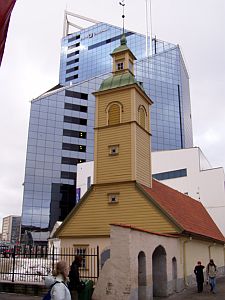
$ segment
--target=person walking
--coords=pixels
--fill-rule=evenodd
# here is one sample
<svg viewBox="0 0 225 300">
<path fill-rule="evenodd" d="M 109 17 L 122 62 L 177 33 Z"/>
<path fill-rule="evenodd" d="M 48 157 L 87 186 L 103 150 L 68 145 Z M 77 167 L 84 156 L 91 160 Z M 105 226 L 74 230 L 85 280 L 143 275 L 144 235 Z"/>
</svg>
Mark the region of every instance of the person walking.
<svg viewBox="0 0 225 300">
<path fill-rule="evenodd" d="M 197 264 L 194 269 L 194 272 L 196 276 L 196 280 L 197 284 L 198 293 L 201 293 L 203 290 L 204 277 L 203 270 L 205 268 L 201 263 L 201 261 L 198 261 Z"/>
<path fill-rule="evenodd" d="M 82 291 L 84 288 L 84 283 L 81 281 L 80 280 L 79 268 L 81 267 L 82 260 L 82 256 L 77 255 L 76 254 L 75 259 L 72 263 L 69 274 L 69 289 L 71 293 L 72 299 L 73 300 L 78 300 L 78 293 Z"/>
<path fill-rule="evenodd" d="M 66 262 L 64 261 L 60 261 L 56 263 L 56 268 L 53 272 L 53 276 L 48 276 L 45 280 L 45 284 L 50 290 L 51 299 L 54 300 L 71 300 L 71 297 L 70 292 L 67 286 L 67 279 L 69 271 L 69 269 Z"/>
<path fill-rule="evenodd" d="M 208 262 L 207 268 L 206 270 L 209 281 L 210 287 L 211 287 L 210 292 L 214 293 L 215 295 L 216 281 L 217 268 L 216 266 L 213 259 L 210 259 L 209 264 Z"/>
</svg>

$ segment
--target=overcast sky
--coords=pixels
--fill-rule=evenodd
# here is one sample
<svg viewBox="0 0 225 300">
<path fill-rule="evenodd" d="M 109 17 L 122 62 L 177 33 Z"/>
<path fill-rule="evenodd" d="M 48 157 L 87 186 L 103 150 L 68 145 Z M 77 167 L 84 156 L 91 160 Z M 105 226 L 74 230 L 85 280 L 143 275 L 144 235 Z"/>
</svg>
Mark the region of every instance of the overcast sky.
<svg viewBox="0 0 225 300">
<path fill-rule="evenodd" d="M 2 64 L 0 68 L 0 139 L 1 143 L 0 152 L 0 233 L 2 217 L 13 214 L 21 214 L 23 191 L 22 185 L 24 178 L 26 151 L 30 105 L 30 101 L 39 95 L 58 83 L 60 55 L 60 45 L 63 29 L 64 10 L 66 9 L 72 12 L 115 25 L 121 26 L 121 8 L 118 4 L 119 0 L 88 0 L 84 1 L 74 0 L 17 0 L 11 18 Z M 225 0 L 152 0 L 152 21 L 153 35 L 160 39 L 180 45 L 186 64 L 190 78 L 190 86 L 194 142 L 194 146 L 199 146 L 213 167 L 225 166 Z M 145 14 L 145 0 L 125 0 L 126 4 L 125 18 L 125 28 L 142 33 L 146 33 Z"/>
</svg>

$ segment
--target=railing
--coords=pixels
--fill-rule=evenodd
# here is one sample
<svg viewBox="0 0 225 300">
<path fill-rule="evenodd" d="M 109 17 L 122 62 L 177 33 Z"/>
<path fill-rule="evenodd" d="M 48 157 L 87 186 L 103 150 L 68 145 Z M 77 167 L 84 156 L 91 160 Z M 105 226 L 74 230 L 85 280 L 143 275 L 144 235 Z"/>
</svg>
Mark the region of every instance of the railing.
<svg viewBox="0 0 225 300">
<path fill-rule="evenodd" d="M 81 279 L 91 279 L 95 283 L 99 276 L 99 248 L 85 248 L 80 249 L 62 248 L 53 248 L 49 249 L 44 246 L 16 246 L 0 254 L 0 280 L 6 281 L 19 282 L 42 283 L 44 277 L 51 274 L 55 267 L 57 261 L 63 260 L 67 262 L 68 266 L 70 266 L 76 255 L 81 255 L 83 259 L 82 265 L 79 271 Z"/>
</svg>

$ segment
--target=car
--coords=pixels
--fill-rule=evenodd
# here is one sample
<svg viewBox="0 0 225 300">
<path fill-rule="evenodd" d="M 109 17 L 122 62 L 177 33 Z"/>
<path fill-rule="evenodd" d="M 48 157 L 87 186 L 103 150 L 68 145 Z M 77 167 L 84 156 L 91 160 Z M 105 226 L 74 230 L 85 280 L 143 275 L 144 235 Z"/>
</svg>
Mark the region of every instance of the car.
<svg viewBox="0 0 225 300">
<path fill-rule="evenodd" d="M 9 248 L 8 246 L 4 245 L 0 245 L 0 254 L 4 252 L 5 250 Z"/>
<path fill-rule="evenodd" d="M 7 256 L 10 251 L 10 248 L 6 245 L 0 245 L 0 254 L 2 254 L 5 258 Z"/>
</svg>

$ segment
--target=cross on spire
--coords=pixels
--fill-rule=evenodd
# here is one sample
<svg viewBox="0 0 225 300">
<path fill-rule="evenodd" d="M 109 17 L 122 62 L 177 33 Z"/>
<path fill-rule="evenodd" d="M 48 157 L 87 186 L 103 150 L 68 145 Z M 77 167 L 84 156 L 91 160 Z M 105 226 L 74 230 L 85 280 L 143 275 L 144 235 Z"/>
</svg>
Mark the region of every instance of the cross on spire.
<svg viewBox="0 0 225 300">
<path fill-rule="evenodd" d="M 126 0 L 121 0 L 121 2 L 119 2 L 119 5 L 121 5 L 123 9 L 122 20 L 123 18 L 123 35 L 124 33 L 124 17 L 125 19 L 124 10 L 125 5 L 124 1 Z"/>
</svg>

